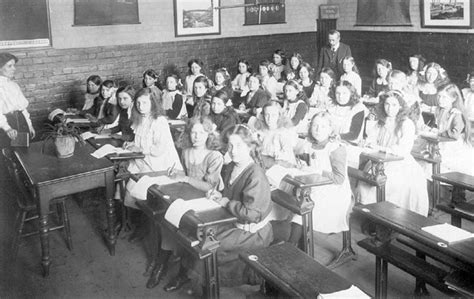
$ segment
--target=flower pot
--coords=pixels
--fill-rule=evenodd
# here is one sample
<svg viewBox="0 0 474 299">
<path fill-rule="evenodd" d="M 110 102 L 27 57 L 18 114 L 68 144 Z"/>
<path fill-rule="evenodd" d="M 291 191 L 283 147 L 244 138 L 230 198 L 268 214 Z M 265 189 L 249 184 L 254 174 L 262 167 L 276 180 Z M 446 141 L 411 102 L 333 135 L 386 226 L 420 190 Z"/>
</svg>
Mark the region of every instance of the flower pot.
<svg viewBox="0 0 474 299">
<path fill-rule="evenodd" d="M 75 146 L 75 138 L 70 136 L 57 136 L 54 141 L 58 158 L 67 158 L 72 156 L 74 152 Z"/>
</svg>

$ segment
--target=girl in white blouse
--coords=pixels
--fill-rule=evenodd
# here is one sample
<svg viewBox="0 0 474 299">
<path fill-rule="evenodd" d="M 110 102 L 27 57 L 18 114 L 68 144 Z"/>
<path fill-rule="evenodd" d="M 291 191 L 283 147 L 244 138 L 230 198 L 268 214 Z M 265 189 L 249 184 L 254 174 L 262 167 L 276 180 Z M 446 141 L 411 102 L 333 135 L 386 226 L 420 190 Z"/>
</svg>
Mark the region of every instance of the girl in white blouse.
<svg viewBox="0 0 474 299">
<path fill-rule="evenodd" d="M 128 167 L 128 171 L 132 173 L 159 171 L 163 171 L 168 169 L 174 165 L 174 169 L 183 170 L 178 156 L 167 121 L 164 115 L 163 109 L 150 88 L 143 88 L 136 93 L 134 106 L 132 112 L 132 128 L 135 134 L 135 138 L 133 142 L 124 143 L 124 148 L 136 152 L 142 152 L 146 158 L 140 159 L 132 160 Z M 125 198 L 125 205 L 135 208 L 135 199 L 130 196 L 129 192 L 134 184 L 133 180 L 128 182 Z"/>
</svg>

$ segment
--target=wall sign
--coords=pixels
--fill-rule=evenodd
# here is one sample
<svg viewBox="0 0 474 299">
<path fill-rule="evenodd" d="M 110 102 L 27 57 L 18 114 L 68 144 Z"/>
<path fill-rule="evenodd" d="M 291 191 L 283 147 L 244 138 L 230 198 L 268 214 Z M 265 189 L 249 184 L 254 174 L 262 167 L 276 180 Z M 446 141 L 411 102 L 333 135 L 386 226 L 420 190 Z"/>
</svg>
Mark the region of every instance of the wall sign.
<svg viewBox="0 0 474 299">
<path fill-rule="evenodd" d="M 337 5 L 321 5 L 319 6 L 320 10 L 320 19 L 338 19 L 340 15 L 339 10 L 339 6 Z"/>
<path fill-rule="evenodd" d="M 275 24 L 280 23 L 285 23 L 285 0 L 245 0 L 245 25 Z"/>
</svg>

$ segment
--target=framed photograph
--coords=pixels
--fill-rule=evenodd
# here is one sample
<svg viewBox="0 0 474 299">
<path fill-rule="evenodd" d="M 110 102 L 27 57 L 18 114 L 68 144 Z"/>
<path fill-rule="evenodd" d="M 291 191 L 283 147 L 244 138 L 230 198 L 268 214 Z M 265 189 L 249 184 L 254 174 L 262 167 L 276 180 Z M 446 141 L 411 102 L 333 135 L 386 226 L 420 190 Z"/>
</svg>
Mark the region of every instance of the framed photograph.
<svg viewBox="0 0 474 299">
<path fill-rule="evenodd" d="M 220 34 L 220 9 L 214 9 L 219 6 L 219 0 L 174 0 L 175 35 L 176 37 L 200 35 Z"/>
<path fill-rule="evenodd" d="M 421 22 L 422 20 L 421 26 L 424 28 L 472 28 L 472 4 L 470 0 L 458 0 L 454 1 L 446 0 L 420 0 Z"/>
</svg>

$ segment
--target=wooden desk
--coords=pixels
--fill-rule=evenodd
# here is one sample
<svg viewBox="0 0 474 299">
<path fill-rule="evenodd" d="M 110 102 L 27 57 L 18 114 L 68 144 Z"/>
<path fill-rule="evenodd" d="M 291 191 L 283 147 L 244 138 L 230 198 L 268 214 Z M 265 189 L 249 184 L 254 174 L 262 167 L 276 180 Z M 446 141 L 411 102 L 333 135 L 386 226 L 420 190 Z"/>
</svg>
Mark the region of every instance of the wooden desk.
<svg viewBox="0 0 474 299">
<path fill-rule="evenodd" d="M 159 232 L 159 227 L 168 230 L 176 237 L 175 240 L 182 245 L 185 249 L 196 257 L 204 262 L 206 277 L 206 292 L 209 298 L 219 298 L 219 286 L 217 256 L 217 250 L 219 246 L 219 242 L 215 237 L 218 226 L 228 225 L 236 222 L 237 218 L 229 213 L 225 208 L 219 208 L 203 212 L 196 212 L 191 210 L 184 214 L 180 222 L 179 228 L 177 228 L 164 219 L 165 212 L 169 206 L 175 199 L 180 198 L 187 200 L 195 198 L 204 197 L 205 193 L 185 183 L 174 183 L 174 184 L 158 186 L 154 185 L 149 188 L 146 201 L 137 201 L 137 206 L 144 211 L 153 221 L 155 234 Z M 154 246 L 160 246 L 158 242 L 154 242 Z M 156 252 L 158 252 L 159 248 L 155 248 Z"/>
<path fill-rule="evenodd" d="M 460 270 L 470 274 L 474 273 L 474 238 L 450 244 L 441 246 L 444 241 L 422 230 L 422 227 L 439 224 L 439 222 L 416 213 L 399 207 L 389 202 L 382 202 L 373 204 L 357 206 L 353 208 L 353 212 L 374 221 L 378 225 L 385 228 L 389 231 L 393 231 L 406 236 L 420 243 L 429 248 L 457 261 L 462 265 Z M 387 271 L 386 262 L 380 266 L 380 260 L 376 264 L 376 296 L 386 296 L 386 285 Z M 385 236 L 377 236 L 377 239 L 384 244 L 390 243 L 391 239 L 386 236 L 391 234 L 387 232 Z"/>
<path fill-rule="evenodd" d="M 97 139 L 93 138 L 89 138 L 86 142 L 90 143 L 96 150 L 104 145 L 109 144 L 115 147 L 119 147 L 120 148 L 124 145 L 124 141 L 120 139 L 110 138 L 101 138 Z M 145 158 L 144 154 L 140 152 L 131 152 L 133 153 L 114 154 L 110 154 L 106 156 L 110 161 L 115 162 L 119 162 L 124 160 L 141 159 Z"/>
<path fill-rule="evenodd" d="M 265 248 L 244 252 L 240 254 L 240 258 L 260 275 L 268 282 L 284 293 L 285 297 L 298 298 L 317 298 L 320 293 L 331 293 L 347 289 L 351 286 L 351 283 L 330 270 L 288 243 L 282 243 Z"/>
<path fill-rule="evenodd" d="M 453 226 L 461 227 L 462 218 L 465 218 L 469 220 L 474 221 L 474 216 L 471 214 L 474 210 L 474 205 L 470 203 L 466 202 L 465 194 L 465 190 L 474 192 L 474 177 L 469 175 L 458 172 L 449 172 L 451 173 L 436 174 L 432 174 L 433 182 L 442 182 L 449 184 L 453 186 L 453 190 L 451 203 L 447 206 L 443 204 L 436 205 L 437 207 L 451 214 L 451 222 Z"/>
<path fill-rule="evenodd" d="M 115 249 L 116 237 L 114 232 L 115 216 L 113 199 L 114 185 L 114 167 L 112 163 L 106 159 L 97 159 L 89 155 L 94 151 L 93 147 L 88 144 L 81 145 L 76 144 L 74 155 L 69 158 L 61 159 L 56 157 L 51 142 L 45 146 L 44 153 L 42 153 L 43 142 L 36 142 L 31 144 L 29 148 L 15 148 L 15 154 L 27 176 L 30 184 L 32 185 L 38 203 L 38 207 L 40 218 L 40 235 L 42 251 L 42 259 L 43 275 L 48 277 L 51 260 L 49 254 L 49 203 L 52 199 L 100 187 L 105 187 L 106 193 L 106 208 L 108 227 L 107 241 L 110 254 L 115 255 Z"/>
<path fill-rule="evenodd" d="M 280 189 L 272 192 L 272 200 L 285 208 L 298 215 L 302 216 L 304 250 L 309 256 L 314 257 L 313 223 L 312 213 L 314 205 L 314 203 L 311 199 L 311 188 L 331 184 L 333 183 L 331 179 L 317 174 L 307 174 L 309 175 L 293 176 L 287 175 L 282 180 L 294 186 L 294 192 L 293 196 L 285 196 Z"/>
<path fill-rule="evenodd" d="M 376 151 L 372 152 L 362 152 L 360 155 L 360 161 L 371 161 L 371 166 L 365 171 L 365 177 L 369 180 L 376 182 L 376 186 L 377 192 L 376 194 L 377 202 L 385 201 L 385 188 L 386 176 L 384 170 L 384 164 L 390 162 L 403 160 L 403 157 L 398 156 L 384 152 Z"/>
<path fill-rule="evenodd" d="M 442 159 L 440 152 L 439 143 L 446 142 L 451 142 L 456 140 L 454 139 L 440 136 L 436 135 L 424 134 L 420 134 L 419 137 L 427 142 L 427 153 L 412 152 L 413 157 L 418 160 L 424 161 L 432 165 L 432 174 L 436 175 L 440 173 L 440 166 Z M 432 211 L 439 201 L 440 191 L 440 185 L 439 181 L 433 180 L 433 191 L 432 189 L 433 196 L 433 200 L 431 204 L 430 211 Z"/>
</svg>

